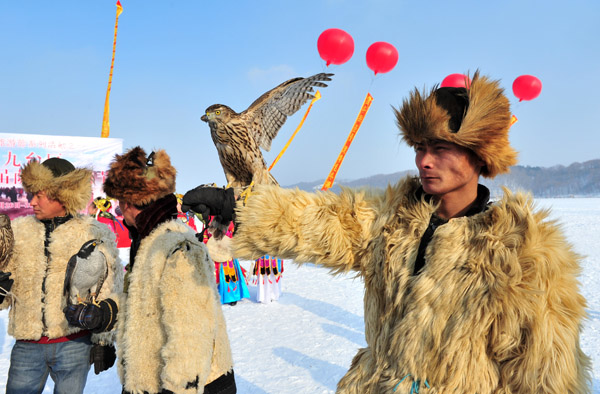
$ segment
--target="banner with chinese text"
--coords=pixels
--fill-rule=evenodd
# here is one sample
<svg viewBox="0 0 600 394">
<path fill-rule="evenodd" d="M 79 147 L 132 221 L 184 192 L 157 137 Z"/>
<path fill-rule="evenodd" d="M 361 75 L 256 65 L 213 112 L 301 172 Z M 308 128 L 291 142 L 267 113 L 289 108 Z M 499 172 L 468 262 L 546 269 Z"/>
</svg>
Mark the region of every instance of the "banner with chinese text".
<svg viewBox="0 0 600 394">
<path fill-rule="evenodd" d="M 105 138 L 24 134 L 0 133 L 0 213 L 8 214 L 12 218 L 34 213 L 29 204 L 32 196 L 27 196 L 21 185 L 20 172 L 22 167 L 31 160 L 35 159 L 42 162 L 51 157 L 59 157 L 68 160 L 76 167 L 86 167 L 93 170 L 93 177 L 92 184 L 93 196 L 103 195 L 102 189 L 105 173 L 115 154 L 121 154 L 123 150 L 123 140 L 116 138 Z"/>
</svg>

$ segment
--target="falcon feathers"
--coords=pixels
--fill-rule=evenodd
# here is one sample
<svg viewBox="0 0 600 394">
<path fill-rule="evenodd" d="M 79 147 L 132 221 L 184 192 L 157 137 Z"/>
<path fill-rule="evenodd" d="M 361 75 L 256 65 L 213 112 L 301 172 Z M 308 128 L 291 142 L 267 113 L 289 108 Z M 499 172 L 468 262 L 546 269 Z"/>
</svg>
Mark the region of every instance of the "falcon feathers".
<svg viewBox="0 0 600 394">
<path fill-rule="evenodd" d="M 0 270 L 3 270 L 11 257 L 14 243 L 14 235 L 12 230 L 10 218 L 5 214 L 0 214 Z"/>
<path fill-rule="evenodd" d="M 95 238 L 84 243 L 78 252 L 69 259 L 65 275 L 64 290 L 64 294 L 67 298 L 67 302 L 71 304 L 75 304 L 83 301 L 88 302 L 95 302 L 98 294 L 108 274 L 108 267 L 106 257 L 97 247 L 104 242 Z"/>
<path fill-rule="evenodd" d="M 313 98 L 314 87 L 321 88 L 328 86 L 322 81 L 330 81 L 333 74 L 327 73 L 320 73 L 307 78 L 293 78 L 283 83 L 262 95 L 245 110 L 239 114 L 224 104 L 216 104 L 209 106 L 201 119 L 209 125 L 213 141 L 217 149 L 218 155 L 228 183 L 238 191 L 254 182 L 256 184 L 278 184 L 268 170 L 260 148 L 269 151 L 273 140 L 287 119 L 301 108 L 308 100 Z"/>
</svg>

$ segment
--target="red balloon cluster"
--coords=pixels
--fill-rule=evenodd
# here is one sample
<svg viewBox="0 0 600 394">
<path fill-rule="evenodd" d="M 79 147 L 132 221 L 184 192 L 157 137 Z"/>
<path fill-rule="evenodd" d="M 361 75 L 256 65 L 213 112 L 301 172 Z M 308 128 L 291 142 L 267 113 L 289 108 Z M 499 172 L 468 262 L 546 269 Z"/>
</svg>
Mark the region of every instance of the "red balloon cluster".
<svg viewBox="0 0 600 394">
<path fill-rule="evenodd" d="M 340 29 L 332 28 L 324 31 L 318 38 L 317 45 L 319 53 L 322 59 L 326 61 L 327 67 L 331 64 L 339 65 L 348 61 L 352 56 L 354 52 L 354 41 L 350 34 Z"/>
<path fill-rule="evenodd" d="M 374 42 L 368 49 L 366 53 L 366 59 L 367 65 L 376 75 L 379 73 L 386 73 L 392 70 L 397 64 L 399 56 L 398 52 L 394 46 L 386 42 Z"/>
<path fill-rule="evenodd" d="M 448 75 L 444 78 L 440 86 L 441 87 L 463 87 L 468 89 L 470 87 L 471 79 L 467 76 L 463 74 L 456 73 Z"/>
<path fill-rule="evenodd" d="M 339 65 L 348 61 L 352 56 L 354 52 L 354 41 L 351 35 L 343 30 L 335 28 L 331 28 L 322 32 L 318 39 L 317 44 L 318 51 L 321 58 L 326 61 L 326 66 L 332 64 Z M 394 46 L 386 42 L 374 42 L 368 49 L 366 55 L 367 66 L 376 74 L 389 72 L 396 66 L 399 57 L 398 52 Z"/>
<path fill-rule="evenodd" d="M 515 79 L 512 86 L 513 92 L 518 99 L 519 97 L 519 101 L 526 100 L 530 100 L 534 99 L 540 95 L 542 88 L 542 84 L 540 80 L 536 77 L 531 75 L 521 75 Z"/>
</svg>

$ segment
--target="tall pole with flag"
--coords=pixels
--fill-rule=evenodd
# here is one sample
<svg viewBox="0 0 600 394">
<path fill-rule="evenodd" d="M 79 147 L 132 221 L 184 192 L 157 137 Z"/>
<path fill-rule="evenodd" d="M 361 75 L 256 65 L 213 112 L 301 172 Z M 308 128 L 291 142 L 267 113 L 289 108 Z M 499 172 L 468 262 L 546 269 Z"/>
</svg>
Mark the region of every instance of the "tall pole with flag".
<svg viewBox="0 0 600 394">
<path fill-rule="evenodd" d="M 116 19 L 115 23 L 113 44 L 112 57 L 110 69 L 108 85 L 106 95 L 103 118 L 102 124 L 101 137 L 103 138 L 107 138 L 110 132 L 109 117 L 109 98 L 111 89 L 113 72 L 115 55 L 119 15 L 124 11 L 121 5 L 120 0 L 118 0 L 116 4 L 117 9 L 116 12 Z"/>
</svg>

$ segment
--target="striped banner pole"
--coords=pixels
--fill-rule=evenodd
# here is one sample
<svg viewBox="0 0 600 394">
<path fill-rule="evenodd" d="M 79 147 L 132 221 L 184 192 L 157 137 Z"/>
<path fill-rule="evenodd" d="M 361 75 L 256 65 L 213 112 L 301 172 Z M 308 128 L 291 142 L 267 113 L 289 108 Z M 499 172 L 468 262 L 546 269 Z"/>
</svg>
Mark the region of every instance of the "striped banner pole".
<svg viewBox="0 0 600 394">
<path fill-rule="evenodd" d="M 363 121 L 365 116 L 369 109 L 372 102 L 373 98 L 368 92 L 367 95 L 362 105 L 361 109 L 357 118 L 345 143 L 337 159 L 326 180 L 321 189 L 321 190 L 325 191 L 332 187 L 335 178 L 340 167 L 351 144 Z"/>
<path fill-rule="evenodd" d="M 317 90 L 307 110 L 296 129 L 283 148 L 268 169 L 268 171 L 272 171 L 271 170 L 288 148 L 290 144 L 295 137 L 297 133 L 301 128 L 309 113 L 314 103 L 320 99 L 322 94 Z"/>
<path fill-rule="evenodd" d="M 109 98 L 111 89 L 113 72 L 115 55 L 118 24 L 119 15 L 124 11 L 121 5 L 120 0 L 118 0 L 116 4 L 117 9 L 116 14 L 116 18 L 114 31 L 114 35 L 112 55 L 109 77 L 108 85 L 105 102 L 101 134 L 101 138 L 107 138 L 110 132 L 109 119 Z"/>
</svg>

